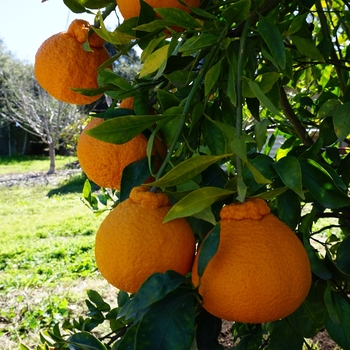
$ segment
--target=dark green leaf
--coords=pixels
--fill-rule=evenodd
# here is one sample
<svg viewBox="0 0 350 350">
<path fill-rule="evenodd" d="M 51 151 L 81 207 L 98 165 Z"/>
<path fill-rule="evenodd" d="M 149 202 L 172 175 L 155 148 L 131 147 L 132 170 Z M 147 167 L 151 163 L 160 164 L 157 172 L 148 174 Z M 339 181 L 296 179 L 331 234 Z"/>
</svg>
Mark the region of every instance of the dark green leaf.
<svg viewBox="0 0 350 350">
<path fill-rule="evenodd" d="M 139 186 L 145 182 L 149 177 L 150 179 L 151 173 L 148 164 L 148 159 L 144 158 L 140 160 L 132 163 L 128 165 L 123 169 L 121 182 L 120 201 L 121 202 L 128 198 L 131 191 L 133 187 Z"/>
<path fill-rule="evenodd" d="M 222 12 L 222 15 L 228 23 L 230 25 L 234 22 L 235 22 L 248 19 L 249 12 L 251 5 L 251 1 L 249 0 L 240 0 L 234 3 L 233 3 L 226 9 Z"/>
<path fill-rule="evenodd" d="M 301 213 L 301 209 L 300 198 L 296 193 L 291 190 L 287 190 L 281 194 L 277 197 L 278 213 L 279 218 L 285 223 L 294 231 L 299 223 Z"/>
<path fill-rule="evenodd" d="M 292 314 L 288 318 L 289 322 L 295 330 L 305 338 L 309 338 L 313 337 L 317 334 L 319 330 L 323 328 L 323 324 L 325 309 L 323 303 L 320 301 L 311 301 L 305 300 L 303 304 Z"/>
<path fill-rule="evenodd" d="M 174 116 L 149 115 L 147 116 L 127 116 L 115 118 L 107 120 L 95 127 L 86 131 L 87 134 L 99 140 L 103 141 L 117 144 L 121 144 L 125 143 L 133 138 L 139 134 L 146 129 L 150 127 L 157 122 L 163 122 L 171 120 Z"/>
<path fill-rule="evenodd" d="M 345 192 L 341 191 L 336 185 L 334 181 L 327 171 L 323 168 L 318 163 L 311 159 L 305 159 L 301 158 L 299 161 L 301 166 L 303 179 L 303 184 L 310 192 L 320 204 L 327 208 L 338 208 L 344 206 L 350 205 L 350 199 Z"/>
<path fill-rule="evenodd" d="M 198 259 L 198 275 L 200 278 L 203 274 L 205 269 L 212 258 L 216 253 L 218 249 L 220 241 L 220 225 L 221 224 L 217 223 L 214 228 L 207 236 L 204 240 L 201 245 L 199 254 Z"/>
<path fill-rule="evenodd" d="M 302 336 L 296 332 L 287 320 L 288 319 L 283 319 L 273 323 L 273 327 L 271 333 L 269 347 L 271 349 L 276 349 L 291 350 L 302 349 L 303 342 L 304 340 Z"/>
<path fill-rule="evenodd" d="M 200 28 L 201 26 L 199 22 L 194 19 L 191 15 L 184 11 L 176 8 L 156 8 L 155 11 L 165 20 L 171 22 L 176 25 L 181 27 L 188 28 Z"/>
<path fill-rule="evenodd" d="M 326 329 L 328 333 L 331 337 L 338 345 L 344 349 L 350 349 L 350 331 L 349 333 L 350 325 L 350 306 L 348 302 L 341 296 L 337 293 L 331 290 L 332 309 L 335 314 L 336 312 L 337 318 L 331 317 L 330 308 L 330 303 L 326 303 L 328 312 L 325 315 L 325 323 Z"/>
<path fill-rule="evenodd" d="M 278 162 L 273 164 L 273 166 L 276 171 L 285 185 L 296 193 L 300 198 L 305 199 L 302 187 L 302 174 L 300 164 L 297 158 L 291 156 L 282 157 Z"/>
<path fill-rule="evenodd" d="M 208 313 L 205 309 L 201 309 L 201 310 L 196 320 L 197 325 L 196 332 L 196 341 L 198 350 L 224 350 L 223 346 L 218 343 L 218 338 L 221 332 L 222 320 Z"/>
<path fill-rule="evenodd" d="M 90 301 L 94 303 L 98 309 L 99 310 L 105 312 L 110 311 L 110 305 L 104 301 L 100 294 L 97 292 L 93 290 L 88 290 L 87 292 L 88 298 L 89 296 Z"/>
<path fill-rule="evenodd" d="M 259 22 L 257 28 L 259 33 L 265 42 L 275 60 L 281 69 L 284 70 L 286 66 L 286 56 L 285 49 L 281 33 L 279 31 L 276 25 L 269 19 L 260 15 L 259 18 Z"/>
<path fill-rule="evenodd" d="M 350 253 L 349 255 L 350 249 L 350 236 L 347 236 L 342 242 L 338 248 L 337 252 L 337 256 L 336 260 L 338 268 L 345 273 L 349 275 L 350 275 Z"/>
<path fill-rule="evenodd" d="M 283 117 L 281 114 L 268 97 L 264 94 L 256 81 L 250 80 L 248 82 L 250 88 L 254 94 L 259 100 L 261 103 L 262 104 L 274 114 L 279 116 L 283 118 Z"/>
<path fill-rule="evenodd" d="M 82 350 L 80 349 L 89 350 L 107 350 L 105 346 L 97 339 L 90 333 L 86 332 L 79 332 L 81 333 L 76 333 L 69 337 L 67 341 L 68 342 L 68 346 L 70 350 Z"/>
<path fill-rule="evenodd" d="M 145 314 L 140 321 L 137 331 L 136 338 L 136 347 L 145 350 L 162 350 L 167 349 L 186 350 L 190 349 L 193 341 L 195 329 L 195 301 L 193 293 L 187 290 L 179 290 L 170 294 L 153 305 Z"/>
<path fill-rule="evenodd" d="M 86 12 L 86 10 L 84 6 L 79 3 L 75 0 L 64 0 L 64 3 L 72 12 L 77 13 L 82 13 Z"/>
<path fill-rule="evenodd" d="M 168 271 L 165 273 L 156 273 L 150 276 L 141 286 L 139 290 L 135 296 L 128 302 L 123 306 L 119 313 L 119 317 L 125 316 L 126 319 L 134 318 L 136 314 L 143 311 L 151 306 L 151 305 L 160 300 L 180 286 L 180 285 L 188 283 L 188 280 L 182 275 L 174 271 Z"/>
<path fill-rule="evenodd" d="M 208 96 L 211 92 L 213 88 L 218 81 L 220 75 L 221 69 L 221 60 L 219 61 L 209 69 L 205 76 L 204 82 L 205 90 L 205 95 Z"/>
<path fill-rule="evenodd" d="M 322 55 L 318 49 L 311 40 L 303 38 L 298 36 L 292 35 L 291 38 L 293 43 L 296 47 L 299 53 L 300 53 L 305 56 L 310 58 L 321 62 L 325 62 L 323 55 Z"/>
</svg>

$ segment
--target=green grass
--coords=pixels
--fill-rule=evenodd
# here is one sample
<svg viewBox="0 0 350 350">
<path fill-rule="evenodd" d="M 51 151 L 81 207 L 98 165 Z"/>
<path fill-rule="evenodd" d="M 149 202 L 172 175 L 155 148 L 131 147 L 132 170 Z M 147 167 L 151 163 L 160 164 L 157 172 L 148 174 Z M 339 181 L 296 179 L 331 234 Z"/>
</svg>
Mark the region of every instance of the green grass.
<svg viewBox="0 0 350 350">
<path fill-rule="evenodd" d="M 0 315 L 6 322 L 0 324 L 0 339 L 1 349 L 17 349 L 22 337 L 33 346 L 38 339 L 39 331 L 76 312 L 82 307 L 86 290 L 78 286 L 100 284 L 103 291 L 108 284 L 99 276 L 94 259 L 94 242 L 95 234 L 106 213 L 97 217 L 80 199 L 85 177 L 79 173 L 56 185 L 16 186 L 0 187 Z M 0 174 L 46 170 L 49 161 L 45 158 L 32 160 L 24 159 L 13 160 L 0 158 Z M 75 159 L 61 157 L 57 163 L 59 168 Z M 72 294 L 72 288 L 77 288 L 77 292 Z"/>
<path fill-rule="evenodd" d="M 39 156 L 11 156 L 13 157 L 5 156 L 0 156 L 0 175 L 2 175 L 14 173 L 14 174 L 30 172 L 47 172 L 49 169 L 50 161 L 49 157 Z M 68 157 L 60 156 L 56 156 L 55 160 L 56 164 L 56 169 L 63 169 L 69 164 L 77 161 L 77 158 L 72 156 Z"/>
</svg>

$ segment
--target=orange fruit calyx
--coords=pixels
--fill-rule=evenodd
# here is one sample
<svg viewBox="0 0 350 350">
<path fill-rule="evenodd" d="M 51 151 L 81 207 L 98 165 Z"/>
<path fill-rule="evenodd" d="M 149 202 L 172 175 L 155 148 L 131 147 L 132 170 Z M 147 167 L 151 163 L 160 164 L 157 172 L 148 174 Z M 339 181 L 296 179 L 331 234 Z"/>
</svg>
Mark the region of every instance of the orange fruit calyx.
<svg viewBox="0 0 350 350">
<path fill-rule="evenodd" d="M 252 198 L 243 203 L 233 203 L 225 206 L 221 209 L 220 214 L 221 219 L 223 220 L 227 219 L 242 220 L 246 219 L 259 220 L 270 213 L 270 209 L 266 202 L 262 199 L 258 198 Z"/>
<path fill-rule="evenodd" d="M 72 21 L 68 28 L 67 32 L 77 41 L 82 44 L 88 39 L 89 32 L 91 28 L 91 25 L 87 21 L 80 19 L 74 19 L 76 20 Z M 98 48 L 103 47 L 104 43 L 104 40 L 95 33 L 92 33 L 89 38 L 89 42 L 90 46 L 94 48 Z"/>
<path fill-rule="evenodd" d="M 133 188 L 129 196 L 130 199 L 135 203 L 137 203 L 146 208 L 156 209 L 161 207 L 168 206 L 170 205 L 170 201 L 168 196 L 164 193 L 160 192 L 155 193 L 150 191 L 150 187 L 146 186 L 139 186 Z"/>
</svg>

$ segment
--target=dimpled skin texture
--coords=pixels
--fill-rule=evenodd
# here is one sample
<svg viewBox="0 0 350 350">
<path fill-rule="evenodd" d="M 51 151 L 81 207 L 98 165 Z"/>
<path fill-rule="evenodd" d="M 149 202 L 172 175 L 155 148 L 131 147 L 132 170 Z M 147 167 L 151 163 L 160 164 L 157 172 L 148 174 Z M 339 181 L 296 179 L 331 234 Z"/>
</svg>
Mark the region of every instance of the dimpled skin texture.
<svg viewBox="0 0 350 350">
<path fill-rule="evenodd" d="M 97 100 L 102 95 L 90 96 L 85 96 L 74 91 L 70 88 L 98 88 L 97 78 L 99 66 L 109 59 L 109 55 L 107 51 L 104 47 L 104 41 L 94 33 L 90 36 L 89 40 L 90 46 L 93 52 L 88 52 L 83 49 L 82 45 L 86 40 L 90 26 L 88 22 L 83 20 L 74 20 L 70 25 L 67 31 L 56 34 L 50 37 L 42 43 L 36 54 L 35 59 L 34 70 L 36 78 L 43 89 L 47 91 L 50 95 L 59 100 L 68 103 L 81 105 L 84 104 L 89 104 Z"/>
<path fill-rule="evenodd" d="M 233 204 L 223 207 L 220 214 L 220 241 L 218 250 L 205 269 L 198 288 L 203 300 L 203 307 L 210 313 L 220 318 L 237 322 L 252 323 L 261 323 L 274 321 L 287 316 L 296 310 L 302 303 L 308 294 L 311 284 L 311 271 L 308 256 L 303 246 L 293 231 L 270 212 L 269 208 L 263 200 L 255 199 L 242 204 Z M 199 285 L 199 280 L 197 272 L 198 256 L 197 254 L 192 271 L 192 280 L 195 286 Z"/>
<path fill-rule="evenodd" d="M 101 187 L 120 189 L 120 182 L 124 168 L 131 163 L 146 157 L 147 138 L 141 133 L 126 143 L 122 144 L 114 144 L 101 141 L 94 138 L 86 134 L 84 130 L 88 130 L 103 122 L 103 118 L 93 118 L 87 125 L 79 137 L 77 147 L 77 156 L 82 169 L 88 178 Z"/>
<path fill-rule="evenodd" d="M 195 253 L 195 240 L 192 229 L 184 218 L 173 220 L 164 224 L 162 222 L 165 216 L 171 208 L 168 197 L 162 193 L 151 193 L 147 187 L 135 187 L 131 192 L 129 198 L 121 203 L 109 213 L 100 226 L 96 236 L 95 249 L 95 257 L 98 268 L 102 275 L 109 283 L 126 292 L 136 293 L 143 282 L 152 274 L 156 272 L 164 273 L 168 270 L 174 270 L 181 274 L 186 275 L 191 269 Z"/>
<path fill-rule="evenodd" d="M 120 11 L 124 19 L 126 20 L 130 18 L 139 16 L 140 10 L 140 5 L 139 0 L 116 0 L 117 4 Z M 152 8 L 177 8 L 187 12 L 191 12 L 188 7 L 181 4 L 176 0 L 145 0 L 145 2 L 149 4 Z M 200 0 L 183 0 L 186 4 L 192 7 L 199 8 Z"/>
</svg>

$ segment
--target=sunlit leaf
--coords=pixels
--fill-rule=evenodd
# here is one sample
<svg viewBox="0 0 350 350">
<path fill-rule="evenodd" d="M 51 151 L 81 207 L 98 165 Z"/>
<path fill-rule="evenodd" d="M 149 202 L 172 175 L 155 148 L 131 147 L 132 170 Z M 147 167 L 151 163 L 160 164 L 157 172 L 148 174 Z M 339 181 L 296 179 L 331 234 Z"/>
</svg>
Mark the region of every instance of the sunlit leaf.
<svg viewBox="0 0 350 350">
<path fill-rule="evenodd" d="M 184 161 L 172 169 L 162 177 L 158 180 L 150 184 L 151 186 L 164 187 L 168 187 L 177 185 L 190 179 L 199 174 L 208 167 L 222 159 L 227 158 L 231 156 L 231 154 L 224 154 L 219 156 L 212 156 L 208 155 L 198 156 L 193 157 Z"/>
<path fill-rule="evenodd" d="M 186 217 L 200 212 L 211 205 L 215 202 L 219 200 L 224 199 L 234 193 L 233 191 L 223 189 L 214 187 L 205 187 L 193 191 L 179 201 L 180 202 L 175 203 L 165 217 L 163 222 L 167 222 L 174 219 L 182 217 Z"/>
</svg>

